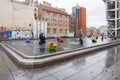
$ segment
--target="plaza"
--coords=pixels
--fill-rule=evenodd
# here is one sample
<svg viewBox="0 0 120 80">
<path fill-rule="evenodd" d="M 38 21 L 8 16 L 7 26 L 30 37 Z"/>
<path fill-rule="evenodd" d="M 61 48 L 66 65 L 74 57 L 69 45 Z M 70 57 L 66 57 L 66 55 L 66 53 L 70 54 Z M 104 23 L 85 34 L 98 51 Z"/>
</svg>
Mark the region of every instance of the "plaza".
<svg viewBox="0 0 120 80">
<path fill-rule="evenodd" d="M 90 0 L 73 1 L 71 0 L 67 2 L 63 0 L 58 1 L 38 0 L 0 0 L 0 11 L 1 9 L 0 16 L 1 14 L 0 21 L 0 80 L 120 80 L 120 38 L 119 40 L 120 32 L 120 15 L 119 17 L 120 11 L 120 0 L 94 0 L 88 1 Z M 105 21 L 105 6 L 106 8 L 106 19 Z"/>
<path fill-rule="evenodd" d="M 72 49 L 68 49 L 67 44 L 70 45 L 70 43 L 73 45 L 78 45 L 79 43 L 79 46 L 73 47 L 77 49 L 82 48 L 97 46 L 97 45 L 99 46 L 104 44 L 108 45 L 110 45 L 106 43 L 118 43 L 112 46 L 110 46 L 106 48 L 98 50 L 88 52 L 84 54 L 85 53 L 78 55 L 80 56 L 74 56 L 71 58 L 64 59 L 60 61 L 54 62 L 52 64 L 43 66 L 41 67 L 34 67 L 34 63 L 32 68 L 25 68 L 20 66 L 16 64 L 6 52 L 2 49 L 0 49 L 0 61 L 0 76 L 1 80 L 82 80 L 118 80 L 120 79 L 119 74 L 120 76 L 119 70 L 120 66 L 119 55 L 120 48 L 119 44 L 119 39 L 114 41 L 115 40 L 107 39 L 103 41 L 103 42 L 98 39 L 98 43 L 93 43 L 92 44 L 91 39 L 87 38 L 84 40 L 88 40 L 86 42 L 87 45 L 84 44 L 84 46 L 80 46 L 79 42 L 77 42 L 78 39 L 73 40 L 74 38 L 70 39 L 63 39 L 64 43 L 65 43 L 66 40 L 70 41 L 69 42 L 65 44 L 66 45 L 64 49 L 66 52 L 71 50 Z M 37 46 L 38 45 L 38 40 L 34 40 L 29 43 L 29 44 L 24 42 L 24 40 L 18 40 L 14 41 L 4 41 L 1 43 L 6 43 L 19 50 L 20 51 L 25 53 L 30 56 L 35 56 L 46 55 L 46 52 L 44 55 L 39 50 L 40 46 Z M 56 40 L 52 39 L 50 39 L 46 41 L 48 42 L 52 40 L 52 41 L 57 43 Z M 36 46 L 36 48 L 33 52 L 31 44 L 32 45 Z M 30 51 L 26 50 L 29 46 L 29 50 Z M 60 45 L 63 47 L 65 45 Z M 50 54 L 54 54 L 55 52 L 54 53 L 50 53 Z M 34 59 L 31 60 L 34 62 Z M 26 47 L 27 45 L 27 48 L 24 48 Z M 48 44 L 47 42 L 46 45 Z M 57 51 L 60 52 L 62 51 Z M 24 45 L 25 47 L 23 47 Z M 37 49 L 38 47 L 38 51 Z M 74 50 L 73 48 L 72 50 Z M 39 55 L 38 53 L 39 51 Z"/>
</svg>

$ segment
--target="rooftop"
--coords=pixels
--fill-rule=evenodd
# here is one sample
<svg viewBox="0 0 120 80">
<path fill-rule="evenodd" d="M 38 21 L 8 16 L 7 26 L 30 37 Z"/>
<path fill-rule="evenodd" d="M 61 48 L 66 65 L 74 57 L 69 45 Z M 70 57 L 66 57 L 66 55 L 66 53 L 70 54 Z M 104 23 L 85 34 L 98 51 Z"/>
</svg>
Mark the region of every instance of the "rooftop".
<svg viewBox="0 0 120 80">
<path fill-rule="evenodd" d="M 57 8 L 52 7 L 48 6 L 46 6 L 42 5 L 43 9 L 44 10 L 52 12 L 61 14 L 65 15 L 69 15 L 68 16 L 70 15 L 66 12 Z"/>
</svg>

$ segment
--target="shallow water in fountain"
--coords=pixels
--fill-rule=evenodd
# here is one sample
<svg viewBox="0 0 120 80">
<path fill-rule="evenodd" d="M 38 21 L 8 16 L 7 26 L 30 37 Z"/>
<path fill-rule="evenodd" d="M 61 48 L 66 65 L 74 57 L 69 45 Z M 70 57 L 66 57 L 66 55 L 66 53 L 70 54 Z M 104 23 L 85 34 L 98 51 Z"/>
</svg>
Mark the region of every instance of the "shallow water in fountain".
<svg viewBox="0 0 120 80">
<path fill-rule="evenodd" d="M 28 56 L 36 56 L 40 55 L 51 54 L 57 52 L 70 50 L 78 48 L 82 48 L 88 46 L 100 44 L 107 42 L 108 41 L 101 42 L 99 39 L 97 43 L 92 43 L 90 38 L 86 38 L 84 42 L 84 45 L 80 45 L 79 40 L 78 38 L 74 38 L 66 39 L 65 38 L 61 40 L 63 40 L 63 43 L 59 43 L 54 39 L 48 39 L 45 44 L 39 44 L 39 40 L 31 40 L 31 43 L 25 43 L 25 41 L 17 41 L 19 40 L 15 41 L 5 41 L 5 43 L 9 44 L 9 45 L 18 50 L 24 54 Z M 51 40 L 54 44 L 58 44 L 57 45 L 56 51 L 51 53 L 52 52 L 49 52 L 47 48 L 48 44 Z"/>
</svg>

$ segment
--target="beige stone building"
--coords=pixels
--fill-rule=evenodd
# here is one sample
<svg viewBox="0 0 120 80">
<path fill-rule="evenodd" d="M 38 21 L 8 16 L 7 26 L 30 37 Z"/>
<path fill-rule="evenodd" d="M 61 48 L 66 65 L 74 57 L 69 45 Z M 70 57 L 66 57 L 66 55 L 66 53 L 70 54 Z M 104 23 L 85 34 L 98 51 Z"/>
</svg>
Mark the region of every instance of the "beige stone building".
<svg viewBox="0 0 120 80">
<path fill-rule="evenodd" d="M 34 9 L 33 0 L 25 0 L 24 2 L 20 2 L 16 0 L 0 0 L 0 11 L 1 9 L 0 14 L 0 26 L 3 26 L 7 28 L 5 29 L 14 30 L 29 30 L 33 31 L 34 29 Z"/>
</svg>

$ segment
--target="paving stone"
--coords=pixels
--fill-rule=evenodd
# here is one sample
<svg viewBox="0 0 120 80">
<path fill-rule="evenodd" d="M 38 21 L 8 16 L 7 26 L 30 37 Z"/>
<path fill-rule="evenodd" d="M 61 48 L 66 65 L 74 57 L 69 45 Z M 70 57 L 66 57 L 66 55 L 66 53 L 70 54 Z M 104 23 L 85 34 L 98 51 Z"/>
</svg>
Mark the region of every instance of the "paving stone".
<svg viewBox="0 0 120 80">
<path fill-rule="evenodd" d="M 17 78 L 25 76 L 27 74 L 23 71 L 21 70 L 17 70 L 19 71 L 12 72 L 12 75 L 15 77 L 13 78 Z"/>
<path fill-rule="evenodd" d="M 107 80 L 108 78 L 108 76 L 106 76 L 102 74 L 100 75 L 93 80 Z"/>
<path fill-rule="evenodd" d="M 68 77 L 63 80 L 93 80 L 93 77 L 89 74 L 83 71 L 81 72 L 80 72 L 71 76 Z"/>
<path fill-rule="evenodd" d="M 0 74 L 0 80 L 14 80 L 14 79 L 10 73 L 4 73 Z M 1 72 L 0 71 L 0 73 L 1 73 Z"/>
<path fill-rule="evenodd" d="M 39 80 L 59 80 L 55 78 L 56 77 L 50 76 L 48 76 Z"/>
<path fill-rule="evenodd" d="M 43 69 L 42 68 L 38 69 L 23 69 L 19 67 L 16 66 L 7 56 L 4 52 L 0 50 L 3 54 L 0 53 L 0 56 L 2 56 L 2 58 L 0 57 L 1 64 L 0 65 L 0 80 L 33 80 L 120 80 L 120 60 L 119 51 L 114 54 L 115 52 L 115 47 L 109 49 L 97 52 L 94 53 L 90 55 L 85 55 L 84 57 L 80 57 L 76 59 L 76 58 L 71 60 L 71 61 L 64 63 L 57 64 L 52 66 L 54 67 L 49 66 Z M 2 64 L 3 63 L 5 64 Z"/>
<path fill-rule="evenodd" d="M 41 71 L 34 73 L 36 72 L 28 72 L 30 73 L 24 76 L 27 78 L 33 80 L 37 80 L 45 77 L 51 75 L 49 73 L 45 72 L 39 72 Z"/>
<path fill-rule="evenodd" d="M 50 70 L 46 70 L 51 74 L 52 74 L 66 69 L 70 67 L 71 66 L 59 66 L 57 67 L 51 68 Z"/>
<path fill-rule="evenodd" d="M 1 66 L 0 67 L 0 75 L 3 74 L 10 74 L 9 70 L 8 69 L 5 65 Z"/>
<path fill-rule="evenodd" d="M 57 78 L 57 79 L 62 80 L 65 78 L 70 76 L 78 72 L 79 71 L 74 70 L 76 69 L 71 68 L 67 68 L 67 69 L 57 72 L 53 74 L 51 74 Z"/>
</svg>

